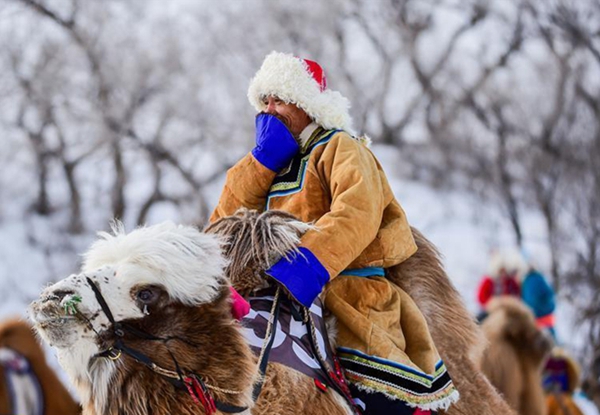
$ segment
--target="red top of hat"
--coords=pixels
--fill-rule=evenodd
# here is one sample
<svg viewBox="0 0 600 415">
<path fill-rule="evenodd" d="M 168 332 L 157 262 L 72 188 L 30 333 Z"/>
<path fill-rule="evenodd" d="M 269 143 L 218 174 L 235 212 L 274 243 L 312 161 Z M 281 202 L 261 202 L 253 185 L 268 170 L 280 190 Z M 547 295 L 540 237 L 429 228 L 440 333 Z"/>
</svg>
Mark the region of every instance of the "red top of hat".
<svg viewBox="0 0 600 415">
<path fill-rule="evenodd" d="M 326 89 L 327 85 L 326 77 L 324 71 L 320 65 L 316 62 L 311 60 L 306 59 L 302 59 L 306 64 L 313 78 L 318 83 L 321 93 Z"/>
</svg>

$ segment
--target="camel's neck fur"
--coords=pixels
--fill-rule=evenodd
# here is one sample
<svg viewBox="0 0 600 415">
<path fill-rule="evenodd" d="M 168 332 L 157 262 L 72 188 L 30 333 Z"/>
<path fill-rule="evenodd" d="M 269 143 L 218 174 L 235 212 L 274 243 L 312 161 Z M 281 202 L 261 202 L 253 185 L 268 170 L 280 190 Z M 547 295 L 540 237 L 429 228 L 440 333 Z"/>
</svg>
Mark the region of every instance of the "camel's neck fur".
<svg viewBox="0 0 600 415">
<path fill-rule="evenodd" d="M 200 376 L 207 384 L 242 393 L 232 395 L 212 390 L 215 399 L 228 404 L 249 408 L 252 404 L 251 391 L 256 375 L 255 360 L 237 325 L 231 317 L 228 287 L 224 287 L 215 302 L 197 307 L 189 307 L 178 304 L 172 304 L 132 325 L 159 337 L 179 336 L 186 341 L 170 340 L 167 344 L 184 373 L 194 373 Z M 104 358 L 93 363 L 90 370 L 92 384 L 79 380 L 78 388 L 87 388 L 89 398 L 84 403 L 84 415 L 117 415 L 125 413 L 135 415 L 200 414 L 204 410 L 195 403 L 187 392 L 176 388 L 166 379 L 128 356 L 122 355 L 115 365 Z M 147 356 L 160 367 L 174 371 L 175 365 L 165 345 L 160 341 L 145 340 L 126 335 L 123 341 L 127 346 L 140 352 Z M 108 346 L 112 339 L 102 339 Z M 111 372 L 110 377 L 105 375 Z"/>
</svg>

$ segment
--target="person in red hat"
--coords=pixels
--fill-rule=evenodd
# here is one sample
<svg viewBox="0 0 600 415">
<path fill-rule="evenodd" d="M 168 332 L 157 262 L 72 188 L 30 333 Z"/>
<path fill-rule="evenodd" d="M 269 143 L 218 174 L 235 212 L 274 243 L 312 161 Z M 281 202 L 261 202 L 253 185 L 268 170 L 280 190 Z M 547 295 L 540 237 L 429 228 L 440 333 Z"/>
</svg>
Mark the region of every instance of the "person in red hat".
<svg viewBox="0 0 600 415">
<path fill-rule="evenodd" d="M 300 254 L 281 259 L 266 271 L 296 301 L 307 307 L 322 293 L 326 307 L 337 317 L 337 352 L 354 394 L 367 414 L 419 414 L 446 408 L 458 399 L 458 394 L 435 348 L 423 316 L 408 295 L 385 277 L 385 269 L 402 262 L 415 253 L 417 248 L 404 211 L 394 196 L 382 167 L 367 146 L 367 140 L 354 134 L 349 113 L 349 101 L 338 92 L 329 89 L 324 71 L 317 62 L 273 51 L 265 60 L 249 85 L 248 98 L 256 111 L 256 147 L 228 171 L 225 185 L 217 207 L 211 217 L 211 222 L 234 213 L 241 207 L 260 211 L 276 209 L 288 212 L 315 226 L 301 237 Z"/>
<path fill-rule="evenodd" d="M 490 299 L 499 296 L 510 296 L 521 297 L 521 284 L 520 279 L 526 267 L 526 265 L 520 253 L 515 250 L 505 249 L 507 250 L 495 250 L 492 254 L 490 259 L 489 272 L 481 278 L 477 290 L 477 299 L 480 306 L 480 311 L 477 318 L 480 322 L 487 317 L 486 306 Z"/>
</svg>

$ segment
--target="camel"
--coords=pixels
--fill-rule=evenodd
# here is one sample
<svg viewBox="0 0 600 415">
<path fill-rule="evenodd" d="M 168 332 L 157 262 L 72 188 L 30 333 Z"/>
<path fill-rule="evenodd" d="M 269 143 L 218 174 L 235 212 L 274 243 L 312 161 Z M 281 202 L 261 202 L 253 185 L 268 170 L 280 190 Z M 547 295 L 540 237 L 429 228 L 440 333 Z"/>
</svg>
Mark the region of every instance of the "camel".
<svg viewBox="0 0 600 415">
<path fill-rule="evenodd" d="M 573 396 L 580 383 L 580 368 L 573 358 L 564 350 L 558 347 L 554 347 L 550 357 L 546 363 L 544 370 L 544 387 L 546 394 L 547 415 L 583 415 L 583 413 L 576 403 Z"/>
<path fill-rule="evenodd" d="M 491 299 L 487 306 L 488 317 L 482 322 L 482 329 L 489 342 L 489 346 L 485 351 L 480 362 L 480 367 L 493 384 L 503 395 L 510 406 L 522 415 L 546 415 L 547 411 L 545 397 L 542 385 L 542 372 L 543 366 L 552 346 L 549 336 L 536 327 L 534 315 L 526 305 L 515 297 L 502 296 Z"/>
<path fill-rule="evenodd" d="M 312 380 L 278 364 L 269 363 L 261 395 L 253 406 L 250 388 L 256 378 L 256 359 L 252 356 L 228 310 L 229 295 L 227 276 L 241 293 L 246 294 L 267 284 L 262 270 L 295 247 L 309 226 L 284 213 L 270 211 L 262 214 L 243 212 L 215 223 L 202 234 L 190 228 L 164 224 L 136 230 L 127 235 L 119 228 L 112 235 L 103 234 L 86 255 L 81 274 L 72 276 L 47 289 L 33 305 L 31 315 L 41 336 L 58 349 L 58 356 L 80 393 L 86 415 L 115 414 L 121 411 L 137 414 L 191 413 L 197 409 L 185 391 L 177 393 L 165 379 L 129 357 L 110 353 L 109 347 L 116 342 L 113 325 L 99 305 L 87 278 L 100 288 L 116 320 L 145 333 L 151 333 L 158 338 L 150 341 L 130 333 L 120 333 L 129 348 L 139 350 L 172 370 L 176 359 L 179 366 L 198 374 L 206 383 L 216 400 L 240 407 L 252 408 L 253 414 L 329 413 L 351 413 L 350 409 L 335 392 L 316 393 Z M 410 294 L 424 314 L 438 348 L 461 395 L 459 402 L 448 409 L 447 414 L 468 415 L 514 414 L 474 364 L 486 342 L 445 272 L 436 248 L 413 228 L 419 251 L 408 260 L 388 270 L 388 277 Z M 134 398 L 118 399 L 123 389 Z M 192 316 L 180 323 L 175 317 L 181 314 Z M 213 346 L 223 344 L 233 345 L 227 348 Z M 225 385 L 235 394 L 224 392 Z M 155 389 L 170 393 L 154 394 Z M 190 326 L 196 335 L 190 338 Z"/>
<path fill-rule="evenodd" d="M 323 391 L 315 387 L 314 380 L 281 364 L 269 363 L 260 394 L 254 403 L 253 389 L 258 380 L 257 361 L 242 333 L 242 326 L 232 317 L 230 285 L 225 272 L 228 263 L 223 254 L 224 240 L 217 235 L 200 232 L 194 227 L 165 223 L 125 232 L 122 225 L 115 224 L 112 233 L 103 232 L 85 255 L 81 273 L 70 276 L 45 289 L 30 307 L 30 315 L 40 336 L 57 351 L 58 359 L 80 396 L 84 415 L 110 415 L 225 414 L 232 413 L 268 415 L 305 414 L 343 415 L 353 413 L 347 401 L 329 387 Z M 270 227 L 276 245 L 280 240 L 297 241 L 296 230 L 290 231 L 290 224 L 280 223 Z"/>
<path fill-rule="evenodd" d="M 36 338 L 32 327 L 24 321 L 17 318 L 13 318 L 0 322 L 0 414 L 10 414 L 27 415 L 31 414 L 56 415 L 73 415 L 81 413 L 81 409 L 54 372 L 47 364 L 44 353 Z M 12 373 L 10 380 L 11 386 L 7 384 L 8 375 Z M 41 394 L 37 394 L 38 390 Z"/>
<path fill-rule="evenodd" d="M 476 324 L 443 267 L 440 255 L 435 246 L 416 229 L 411 228 L 418 247 L 417 252 L 406 261 L 387 270 L 387 277 L 410 295 L 424 315 L 437 348 L 460 394 L 460 399 L 445 412 L 450 415 L 510 415 L 515 413 L 508 405 L 477 366 L 487 342 L 481 330 Z M 260 214 L 256 212 L 242 209 L 232 216 L 221 219 L 208 227 L 205 231 L 222 235 L 229 241 L 224 254 L 231 260 L 228 270 L 228 275 L 237 291 L 246 295 L 256 288 L 267 284 L 261 271 L 293 249 L 308 226 L 291 215 L 281 212 L 271 211 Z M 272 223 L 286 223 L 295 227 L 297 234 L 287 233 L 287 239 L 277 238 L 277 227 L 273 227 Z M 330 343 L 335 345 L 335 322 L 331 315 L 328 320 Z"/>
</svg>

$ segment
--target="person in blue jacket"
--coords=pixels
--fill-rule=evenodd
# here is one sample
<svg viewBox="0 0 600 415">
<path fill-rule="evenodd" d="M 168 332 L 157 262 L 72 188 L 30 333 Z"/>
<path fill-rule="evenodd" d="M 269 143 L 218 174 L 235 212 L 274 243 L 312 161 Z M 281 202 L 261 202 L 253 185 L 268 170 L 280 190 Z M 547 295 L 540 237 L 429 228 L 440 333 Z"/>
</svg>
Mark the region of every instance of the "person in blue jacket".
<svg viewBox="0 0 600 415">
<path fill-rule="evenodd" d="M 521 296 L 523 301 L 531 308 L 534 313 L 538 327 L 549 331 L 554 339 L 556 340 L 554 311 L 556 306 L 555 293 L 552 287 L 542 273 L 532 266 L 522 280 L 521 289 Z"/>
</svg>

